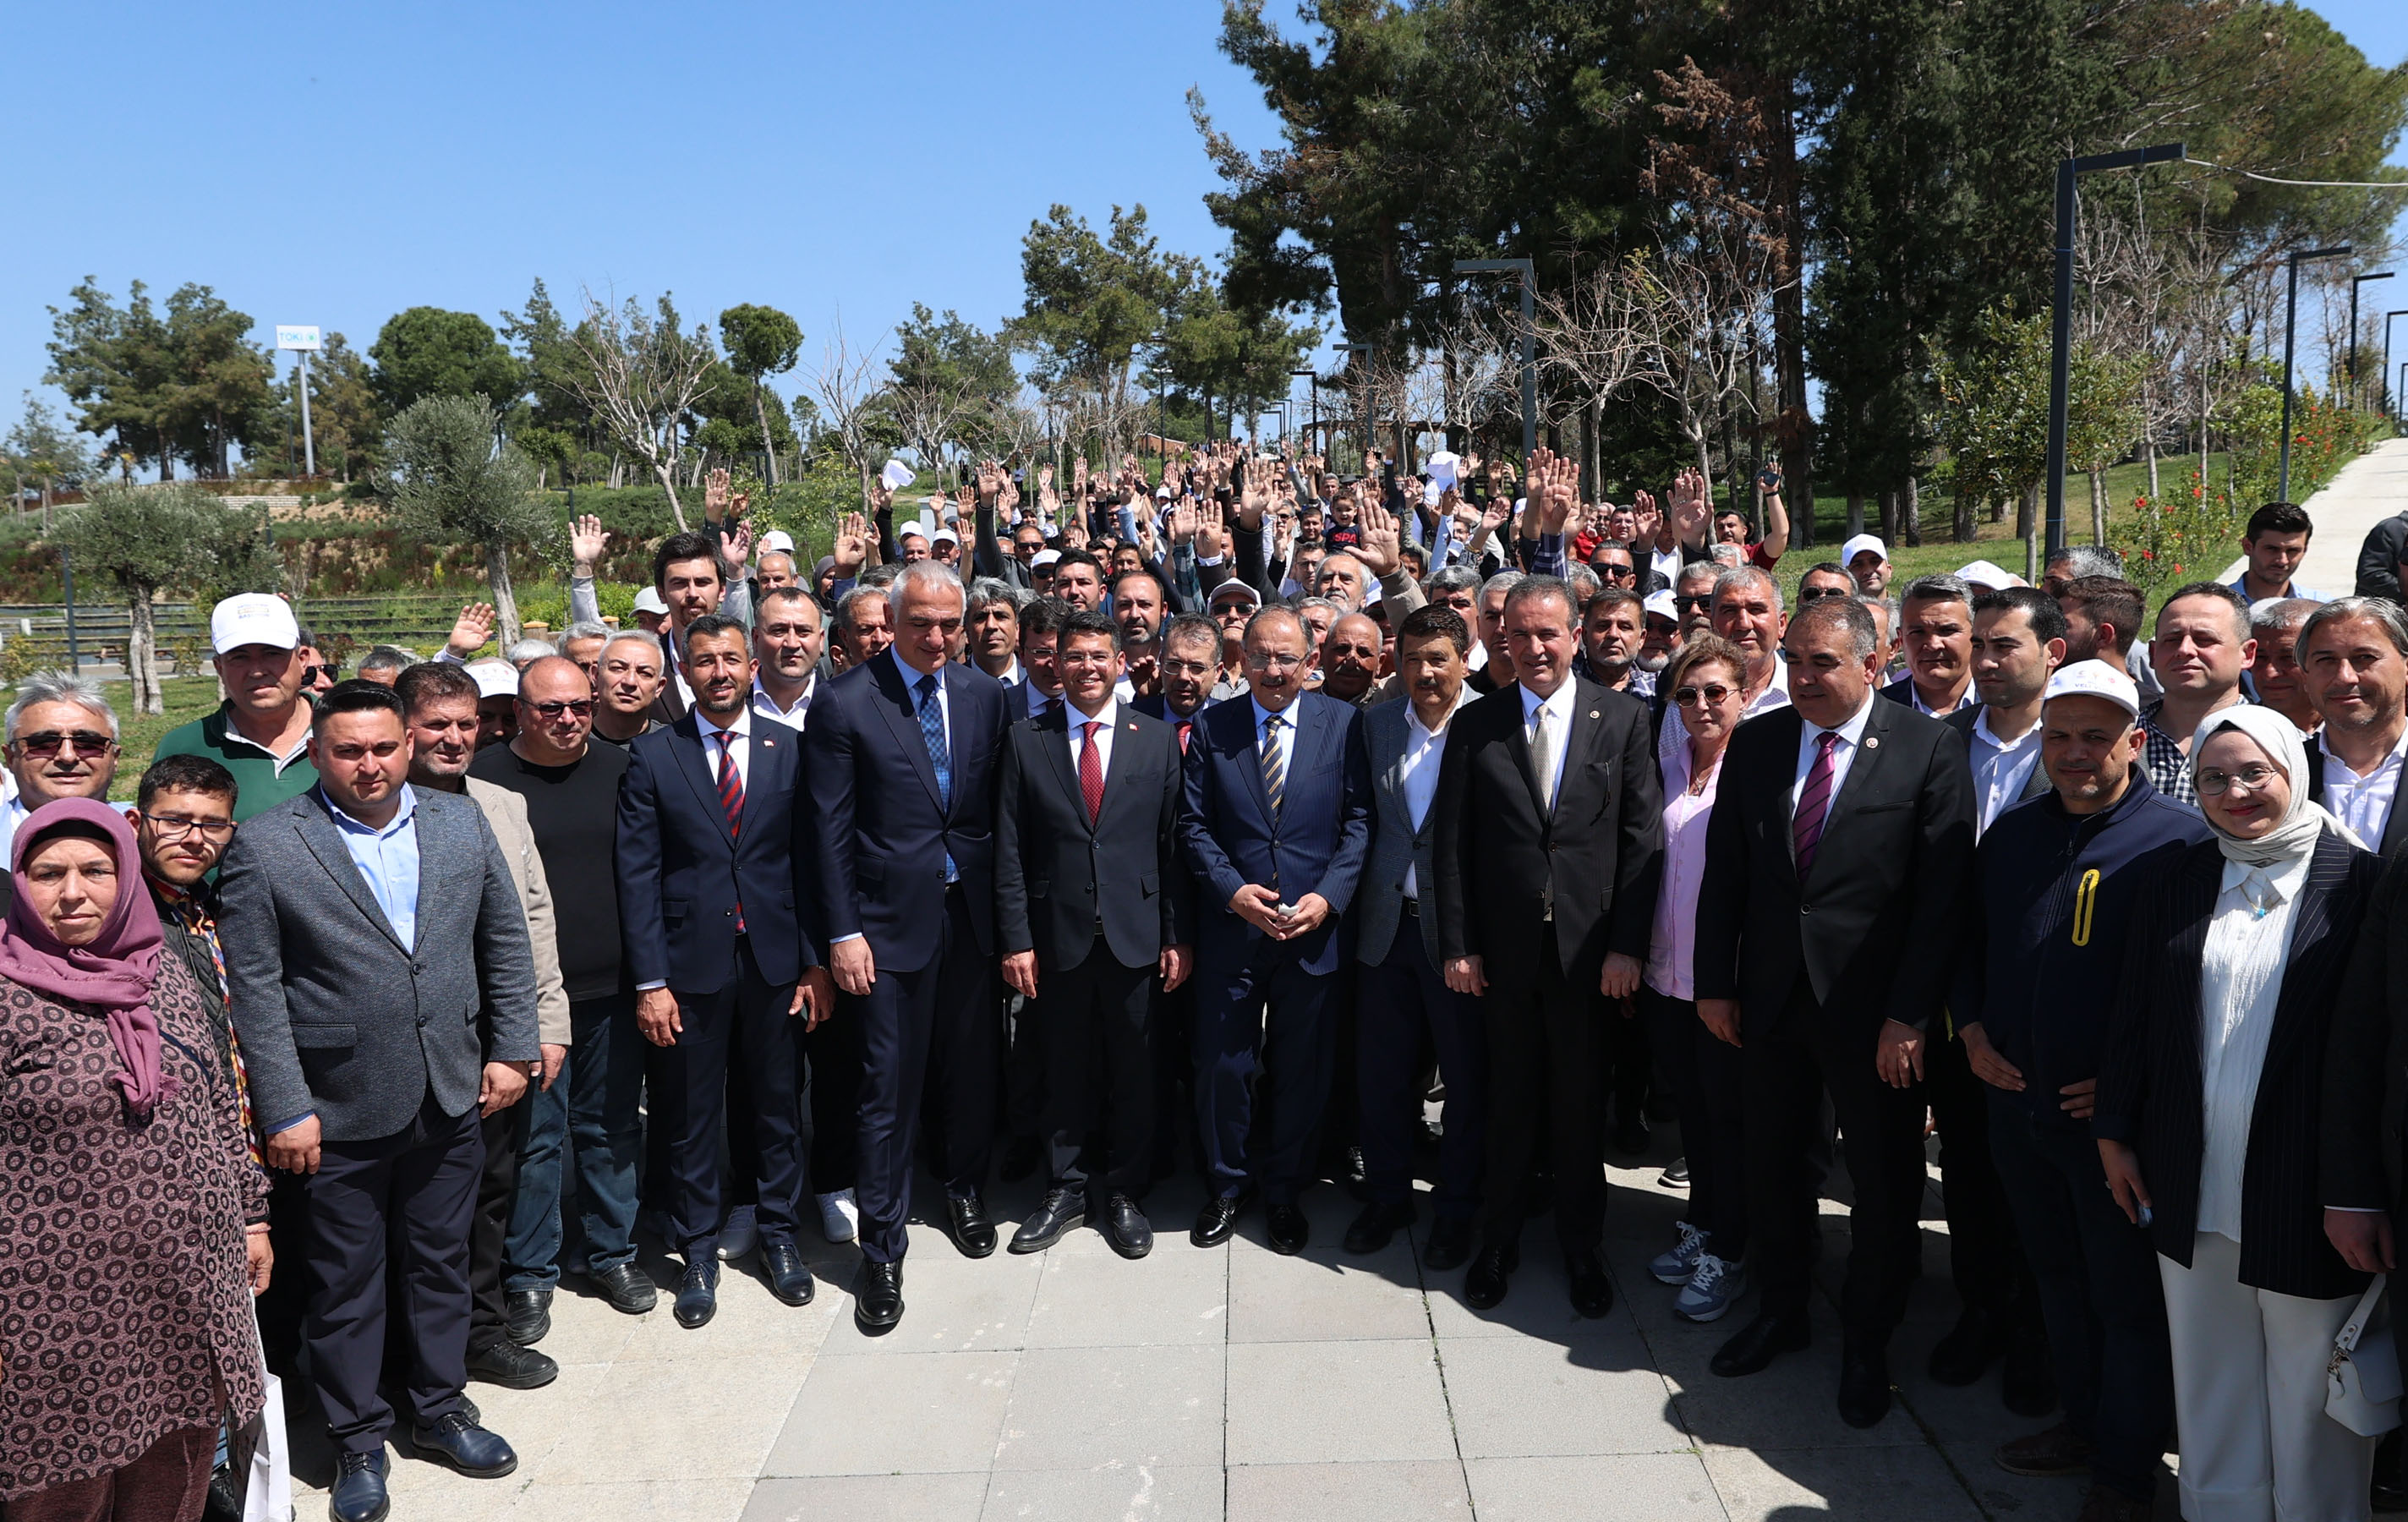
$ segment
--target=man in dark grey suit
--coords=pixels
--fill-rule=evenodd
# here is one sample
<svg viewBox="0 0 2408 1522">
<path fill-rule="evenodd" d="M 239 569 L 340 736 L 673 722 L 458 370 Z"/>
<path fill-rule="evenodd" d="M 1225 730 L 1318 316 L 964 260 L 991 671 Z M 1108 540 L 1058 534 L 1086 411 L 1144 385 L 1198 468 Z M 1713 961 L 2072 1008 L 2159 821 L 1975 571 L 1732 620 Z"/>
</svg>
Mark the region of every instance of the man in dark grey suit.
<svg viewBox="0 0 2408 1522">
<path fill-rule="evenodd" d="M 1376 1253 L 1413 1219 L 1412 1142 L 1421 1114 L 1424 1031 L 1447 1082 L 1435 1221 L 1425 1248 L 1426 1266 L 1442 1271 L 1466 1261 L 1484 1154 L 1486 1059 L 1479 999 L 1449 988 L 1442 976 L 1436 919 L 1434 797 L 1451 721 L 1465 699 L 1469 634 L 1460 615 L 1443 605 L 1419 608 L 1404 620 L 1397 641 L 1397 666 L 1408 700 L 1375 705 L 1365 713 L 1364 728 L 1372 778 L 1373 823 L 1369 854 L 1357 898 L 1356 1078 L 1369 1202 L 1345 1236 L 1349 1252 Z"/>
<path fill-rule="evenodd" d="M 314 1384 L 340 1457 L 329 1508 L 337 1522 L 368 1522 L 387 1511 L 384 1444 L 394 1414 L 380 1394 L 389 1239 L 405 1253 L 414 1448 L 479 1478 L 514 1471 L 516 1454 L 462 1409 L 469 1318 L 468 1233 L 483 1159 L 480 1119 L 515 1103 L 539 1062 L 532 955 L 522 908 L 496 840 L 474 801 L 407 784 L 410 749 L 401 698 L 374 682 L 339 682 L 317 706 L 309 748 L 321 785 L 248 821 L 223 859 L 222 930 L 233 1011 L 269 1166 L 306 1175 L 309 1214 L 305 1254 L 314 1283 L 305 1329 Z"/>
</svg>

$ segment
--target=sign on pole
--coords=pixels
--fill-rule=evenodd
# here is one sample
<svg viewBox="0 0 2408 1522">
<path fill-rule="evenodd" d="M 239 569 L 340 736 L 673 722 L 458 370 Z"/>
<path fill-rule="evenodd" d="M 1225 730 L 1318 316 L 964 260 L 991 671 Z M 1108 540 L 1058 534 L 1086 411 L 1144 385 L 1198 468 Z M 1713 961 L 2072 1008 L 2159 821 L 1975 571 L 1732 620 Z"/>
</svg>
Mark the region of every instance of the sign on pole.
<svg viewBox="0 0 2408 1522">
<path fill-rule="evenodd" d="M 316 352 L 322 348 L 320 327 L 313 325 L 292 325 L 279 324 L 276 330 L 276 348 L 285 351 Z"/>
<path fill-rule="evenodd" d="M 300 404 L 306 475 L 315 479 L 314 444 L 310 424 L 308 390 L 309 382 L 308 353 L 322 350 L 321 329 L 315 325 L 295 325 L 279 324 L 276 331 L 277 349 L 296 352 L 300 372 L 297 389 Z"/>
</svg>

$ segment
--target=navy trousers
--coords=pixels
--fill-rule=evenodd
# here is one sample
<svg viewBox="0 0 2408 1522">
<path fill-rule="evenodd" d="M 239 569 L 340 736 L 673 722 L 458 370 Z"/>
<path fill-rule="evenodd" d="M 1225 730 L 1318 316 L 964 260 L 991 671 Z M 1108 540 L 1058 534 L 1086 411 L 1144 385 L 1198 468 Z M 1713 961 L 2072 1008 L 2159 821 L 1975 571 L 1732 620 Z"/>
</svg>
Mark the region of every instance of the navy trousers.
<svg viewBox="0 0 2408 1522">
<path fill-rule="evenodd" d="M 735 973 L 723 988 L 707 994 L 675 991 L 682 1029 L 672 1046 L 658 1049 L 664 1078 L 658 1095 L 670 1139 L 668 1162 L 676 1185 L 672 1216 L 677 1246 L 690 1261 L 716 1253 L 724 1214 L 719 1143 L 723 1121 L 750 1133 L 758 1185 L 757 1224 L 762 1242 L 770 1245 L 793 1242 L 803 1179 L 797 1057 L 804 1019 L 789 1012 L 796 985 L 766 982 L 752 956 L 748 938 L 738 938 Z M 726 1113 L 731 1079 L 747 1101 L 732 1118 Z"/>
<path fill-rule="evenodd" d="M 1196 1095 L 1209 1187 L 1224 1198 L 1236 1197 L 1253 1184 L 1270 1204 L 1292 1203 L 1308 1182 L 1312 1145 L 1330 1093 L 1336 1055 L 1337 1017 L 1343 974 L 1308 974 L 1298 965 L 1291 948 L 1265 938 L 1244 960 L 1222 955 L 1201 961 L 1197 979 L 1194 1041 Z M 1258 1097 L 1268 1112 L 1258 1127 L 1254 1107 Z M 1259 1093 L 1249 1085 L 1260 1071 Z"/>
<path fill-rule="evenodd" d="M 1440 1217 L 1469 1221 L 1479 1202 L 1486 1134 L 1486 1055 L 1479 999 L 1449 990 L 1427 955 L 1417 915 L 1401 918 L 1388 951 L 1381 964 L 1358 968 L 1356 1063 L 1360 1135 L 1369 1195 L 1377 1202 L 1400 1205 L 1412 1199 L 1412 1140 L 1421 1127 L 1423 1035 L 1426 1032 L 1446 1086 L 1436 1207 Z"/>
</svg>

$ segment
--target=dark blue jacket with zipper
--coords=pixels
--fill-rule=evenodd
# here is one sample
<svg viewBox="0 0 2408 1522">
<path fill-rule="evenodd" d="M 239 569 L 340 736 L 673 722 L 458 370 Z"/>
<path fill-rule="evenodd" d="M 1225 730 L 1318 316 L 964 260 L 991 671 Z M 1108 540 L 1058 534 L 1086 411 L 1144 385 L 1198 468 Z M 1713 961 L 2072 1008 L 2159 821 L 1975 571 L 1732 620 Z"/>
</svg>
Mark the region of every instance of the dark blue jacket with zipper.
<svg viewBox="0 0 2408 1522">
<path fill-rule="evenodd" d="M 2025 1089 L 1994 1092 L 2040 1114 L 2080 1127 L 2059 1108 L 2063 1085 L 2096 1077 L 2123 960 L 2125 934 L 2137 888 L 2155 865 L 2212 836 L 2199 811 L 2165 797 L 2136 766 L 2130 786 L 2113 807 L 2096 815 L 2071 815 L 2054 790 L 2007 811 L 1984 836 L 1976 856 L 1977 908 L 1971 932 L 1965 938 L 1950 1002 L 1956 1027 L 1979 1022 L 1993 1047 L 2024 1075 Z"/>
</svg>

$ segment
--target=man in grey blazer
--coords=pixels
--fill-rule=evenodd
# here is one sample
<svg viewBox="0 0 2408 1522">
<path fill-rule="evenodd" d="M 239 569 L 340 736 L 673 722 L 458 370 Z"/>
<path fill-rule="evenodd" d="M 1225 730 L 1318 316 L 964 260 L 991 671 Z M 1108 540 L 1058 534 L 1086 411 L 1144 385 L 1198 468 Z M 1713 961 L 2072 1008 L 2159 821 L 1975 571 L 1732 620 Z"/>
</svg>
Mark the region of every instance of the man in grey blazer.
<svg viewBox="0 0 2408 1522">
<path fill-rule="evenodd" d="M 339 1455 L 329 1511 L 337 1522 L 370 1522 L 387 1512 L 384 1442 L 394 1414 L 380 1396 L 389 1240 L 405 1254 L 414 1448 L 476 1477 L 499 1477 L 516 1469 L 516 1454 L 463 1410 L 469 1318 L 468 1239 L 483 1152 L 480 1119 L 516 1103 L 539 1063 L 533 963 L 523 913 L 500 848 L 474 801 L 407 784 L 410 748 L 401 699 L 389 687 L 353 680 L 337 684 L 318 703 L 309 745 L 320 785 L 248 821 L 224 856 L 220 891 L 231 1005 L 270 1167 L 305 1175 L 309 1214 L 305 1251 L 313 1283 L 304 1330 L 314 1385 Z"/>
<path fill-rule="evenodd" d="M 1368 863 L 1358 891 L 1356 1080 L 1369 1201 L 1344 1238 L 1349 1252 L 1375 1253 L 1413 1220 L 1412 1141 L 1420 1121 L 1423 1035 L 1426 1030 L 1447 1084 L 1436 1218 L 1424 1251 L 1428 1267 L 1441 1271 L 1460 1266 L 1469 1256 L 1470 1223 L 1478 1202 L 1485 1130 L 1485 1051 L 1479 999 L 1449 989 L 1442 975 L 1434 914 L 1425 916 L 1425 898 L 1434 892 L 1435 793 L 1450 722 L 1464 700 L 1470 635 L 1459 614 L 1443 605 L 1417 608 L 1402 624 L 1397 642 L 1397 669 L 1407 698 L 1369 708 L 1363 720 L 1373 781 L 1373 826 Z"/>
</svg>

